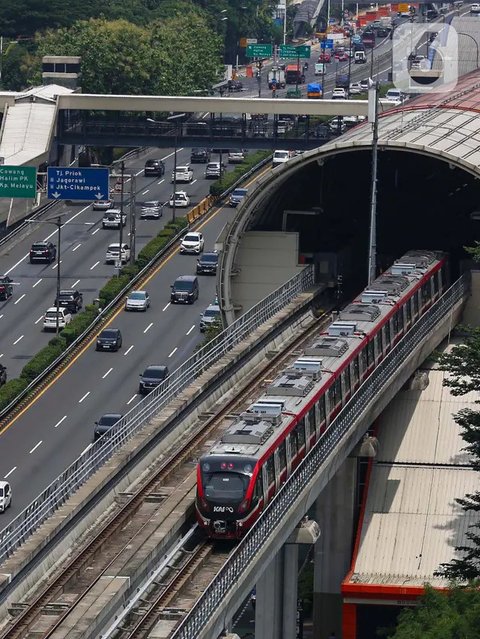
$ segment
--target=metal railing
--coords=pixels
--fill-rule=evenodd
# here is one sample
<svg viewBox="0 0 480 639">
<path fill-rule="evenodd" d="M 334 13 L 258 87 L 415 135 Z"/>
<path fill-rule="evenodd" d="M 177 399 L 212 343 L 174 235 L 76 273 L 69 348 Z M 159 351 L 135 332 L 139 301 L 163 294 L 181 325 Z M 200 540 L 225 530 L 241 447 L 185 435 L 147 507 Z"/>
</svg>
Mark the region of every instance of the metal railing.
<svg viewBox="0 0 480 639">
<path fill-rule="evenodd" d="M 256 329 L 282 309 L 298 295 L 309 288 L 314 284 L 314 270 L 310 264 L 302 271 L 265 298 L 236 321 L 205 346 L 195 353 L 172 373 L 167 380 L 160 385 L 128 412 L 116 426 L 114 435 L 100 438 L 83 454 L 60 475 L 6 527 L 0 533 L 0 562 L 4 561 L 19 546 L 108 460 L 124 443 L 132 438 L 147 422 L 184 389 L 224 355 L 250 335 Z"/>
<path fill-rule="evenodd" d="M 469 279 L 466 274 L 456 282 L 429 310 L 386 357 L 363 384 L 321 437 L 292 475 L 285 483 L 274 500 L 269 504 L 260 518 L 231 554 L 228 560 L 206 589 L 192 610 L 182 622 L 173 635 L 174 639 L 197 639 L 207 624 L 215 619 L 227 595 L 239 586 L 241 574 L 250 566 L 269 539 L 288 518 L 290 509 L 294 507 L 296 500 L 317 474 L 319 469 L 336 448 L 361 414 L 365 411 L 388 384 L 391 378 L 412 352 L 430 333 L 440 319 L 445 317 L 455 304 L 464 297 L 469 287 Z"/>
</svg>

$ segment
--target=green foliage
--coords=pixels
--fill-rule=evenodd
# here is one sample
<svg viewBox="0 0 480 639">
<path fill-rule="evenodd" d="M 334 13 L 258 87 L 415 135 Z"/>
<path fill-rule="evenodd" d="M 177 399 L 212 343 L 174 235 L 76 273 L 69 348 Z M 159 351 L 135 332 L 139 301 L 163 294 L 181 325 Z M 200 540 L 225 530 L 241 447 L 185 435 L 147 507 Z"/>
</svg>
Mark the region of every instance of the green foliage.
<svg viewBox="0 0 480 639">
<path fill-rule="evenodd" d="M 131 279 L 128 274 L 119 275 L 121 276 L 111 278 L 99 292 L 100 304 L 101 308 L 103 308 L 109 304 L 121 291 L 121 290 L 127 286 Z"/>
<path fill-rule="evenodd" d="M 7 381 L 7 383 L 0 388 L 0 410 L 4 409 L 22 392 L 23 392 L 28 385 L 28 380 L 24 378 L 18 378 Z"/>
<path fill-rule="evenodd" d="M 97 316 L 98 312 L 98 307 L 94 305 L 87 305 L 83 311 L 75 315 L 69 325 L 62 330 L 60 334 L 68 347 L 72 343 L 87 329 Z"/>
<path fill-rule="evenodd" d="M 471 247 L 465 247 L 466 252 L 471 255 L 474 261 L 476 262 L 480 262 L 480 243 L 479 241 L 475 241 L 475 246 Z"/>
<path fill-rule="evenodd" d="M 208 346 L 209 343 L 223 331 L 223 324 L 219 321 L 215 321 L 209 326 L 207 328 L 204 333 L 204 337 L 202 341 L 198 344 L 195 350 L 199 350 L 204 347 Z"/>
<path fill-rule="evenodd" d="M 242 163 L 238 164 L 234 170 L 229 172 L 224 173 L 221 179 L 217 180 L 210 185 L 210 194 L 214 196 L 219 196 L 226 190 L 229 188 L 251 169 L 260 162 L 271 155 L 271 151 L 258 151 L 248 155 Z"/>
<path fill-rule="evenodd" d="M 480 592 L 477 583 L 468 588 L 461 588 L 455 585 L 446 593 L 439 592 L 430 587 L 426 587 L 426 593 L 418 607 L 404 610 L 400 613 L 398 625 L 390 639 L 477 639 L 479 635 L 480 621 Z"/>
<path fill-rule="evenodd" d="M 45 371 L 45 369 L 59 357 L 65 349 L 66 344 L 64 340 L 57 338 L 50 341 L 50 343 L 42 349 L 26 364 L 22 370 L 20 377 L 24 379 L 29 383 Z"/>
</svg>

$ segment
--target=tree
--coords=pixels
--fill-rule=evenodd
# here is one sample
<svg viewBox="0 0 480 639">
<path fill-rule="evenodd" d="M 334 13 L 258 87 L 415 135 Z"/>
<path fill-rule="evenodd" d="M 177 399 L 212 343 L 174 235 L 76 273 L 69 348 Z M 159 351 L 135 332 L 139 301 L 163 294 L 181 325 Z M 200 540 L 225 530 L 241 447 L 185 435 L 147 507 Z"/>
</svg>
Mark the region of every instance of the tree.
<svg viewBox="0 0 480 639">
<path fill-rule="evenodd" d="M 389 639 L 477 639 L 479 635 L 480 621 L 480 592 L 478 583 L 472 583 L 467 589 L 454 585 L 446 592 L 439 592 L 427 586 L 425 594 L 417 608 L 405 609 L 400 613 L 397 627 Z"/>
<path fill-rule="evenodd" d="M 2 64 L 2 72 L 1 85 L 5 90 L 19 91 L 27 87 L 29 74 L 32 67 L 35 63 L 35 59 L 29 52 L 25 46 L 16 43 L 12 43 L 4 50 Z"/>
</svg>

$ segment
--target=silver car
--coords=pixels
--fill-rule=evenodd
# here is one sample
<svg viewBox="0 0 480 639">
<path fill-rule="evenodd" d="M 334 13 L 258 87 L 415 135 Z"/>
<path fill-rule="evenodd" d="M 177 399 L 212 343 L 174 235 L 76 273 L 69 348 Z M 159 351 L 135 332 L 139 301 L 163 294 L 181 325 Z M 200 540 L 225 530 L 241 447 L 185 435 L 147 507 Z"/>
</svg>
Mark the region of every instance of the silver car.
<svg viewBox="0 0 480 639">
<path fill-rule="evenodd" d="M 125 311 L 141 311 L 145 312 L 150 306 L 150 298 L 148 292 L 141 290 L 135 290 L 130 293 L 126 299 L 125 306 Z"/>
</svg>

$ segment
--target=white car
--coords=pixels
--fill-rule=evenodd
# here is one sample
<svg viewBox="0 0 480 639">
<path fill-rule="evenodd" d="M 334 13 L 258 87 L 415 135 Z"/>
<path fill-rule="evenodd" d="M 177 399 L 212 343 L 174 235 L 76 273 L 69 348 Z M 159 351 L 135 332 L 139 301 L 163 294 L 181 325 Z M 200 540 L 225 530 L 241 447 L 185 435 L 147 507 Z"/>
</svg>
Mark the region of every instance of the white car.
<svg viewBox="0 0 480 639">
<path fill-rule="evenodd" d="M 358 95 L 364 92 L 364 90 L 360 82 L 353 82 L 350 84 L 349 91 L 350 95 Z"/>
<path fill-rule="evenodd" d="M 169 202 L 169 206 L 173 208 L 174 204 L 176 208 L 188 207 L 190 204 L 190 199 L 185 191 L 176 191 L 170 198 Z"/>
<path fill-rule="evenodd" d="M 163 214 L 163 203 L 159 201 L 145 201 L 142 206 L 140 216 L 141 219 L 159 219 Z"/>
<path fill-rule="evenodd" d="M 146 311 L 150 306 L 150 298 L 148 292 L 143 290 L 134 290 L 127 296 L 125 304 L 125 311 Z"/>
<path fill-rule="evenodd" d="M 102 224 L 102 229 L 110 229 L 108 228 L 119 229 L 120 227 L 120 222 L 125 228 L 127 217 L 125 213 L 122 216 L 120 209 L 114 208 L 106 211 L 103 217 Z"/>
<path fill-rule="evenodd" d="M 285 163 L 286 162 L 292 157 L 292 153 L 290 151 L 286 150 L 275 150 L 273 156 L 272 162 L 274 166 Z"/>
<path fill-rule="evenodd" d="M 343 88 L 334 88 L 332 94 L 332 99 L 343 99 L 343 100 L 347 99 L 347 94 L 345 89 Z"/>
<path fill-rule="evenodd" d="M 57 324 L 57 307 L 50 307 L 46 312 L 44 316 L 43 323 L 43 328 L 45 331 L 52 330 L 56 330 Z M 63 329 L 71 322 L 72 316 L 65 307 L 58 307 L 58 324 L 59 328 Z"/>
<path fill-rule="evenodd" d="M 222 168 L 219 162 L 209 162 L 206 167 L 205 172 L 205 179 L 219 179 L 222 174 Z"/>
<path fill-rule="evenodd" d="M 188 232 L 183 238 L 181 242 L 180 249 L 180 254 L 199 254 L 203 251 L 204 247 L 204 239 L 202 234 L 197 232 Z"/>
<path fill-rule="evenodd" d="M 127 243 L 122 243 L 121 258 L 120 257 L 120 244 L 117 242 L 109 245 L 106 252 L 105 263 L 109 264 L 112 263 L 114 264 L 121 259 L 121 262 L 122 263 L 127 263 L 130 259 L 130 249 Z"/>
<path fill-rule="evenodd" d="M 405 96 L 400 90 L 396 89 L 389 89 L 385 95 L 385 99 L 396 104 L 403 104 L 406 98 Z"/>
<path fill-rule="evenodd" d="M 472 4 L 470 9 L 470 13 L 477 14 L 479 14 L 480 12 L 480 4 L 476 3 L 475 3 L 473 4 Z"/>
<path fill-rule="evenodd" d="M 191 170 L 189 165 L 184 165 L 180 166 L 177 166 L 175 172 L 172 172 L 171 182 L 184 183 L 188 183 L 192 182 L 193 178 L 193 170 Z"/>
<path fill-rule="evenodd" d="M 6 481 L 1 480 L 0 483 L 0 512 L 4 512 L 11 504 L 12 496 L 12 490 L 10 484 Z"/>
<path fill-rule="evenodd" d="M 92 206 L 93 210 L 106 210 L 110 209 L 114 207 L 114 203 L 112 199 L 109 199 L 105 200 L 99 200 L 94 202 Z"/>
</svg>

